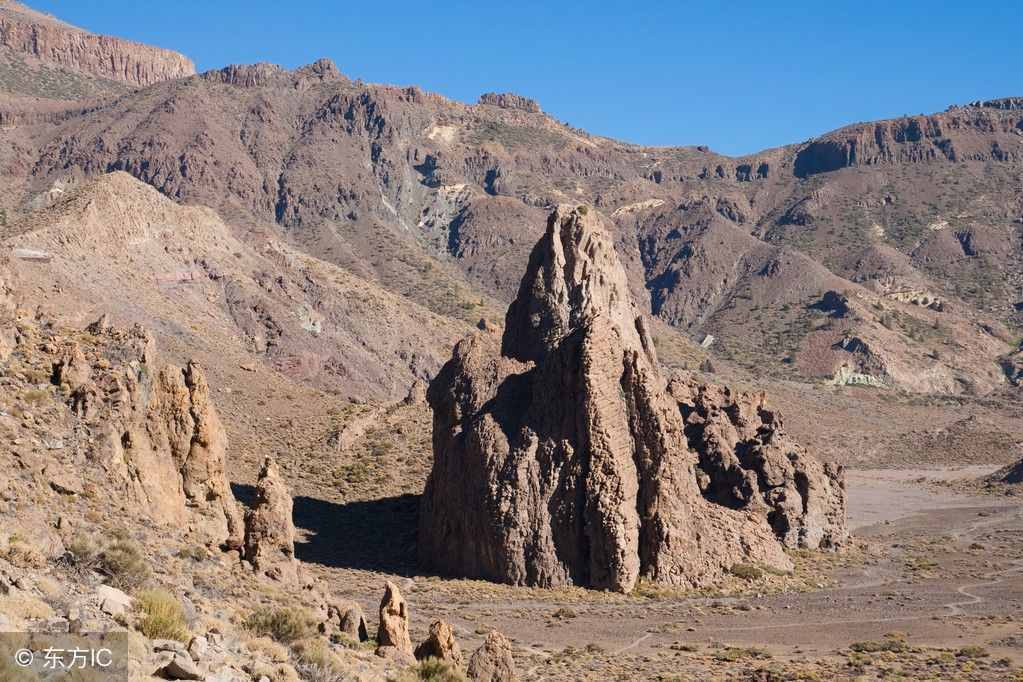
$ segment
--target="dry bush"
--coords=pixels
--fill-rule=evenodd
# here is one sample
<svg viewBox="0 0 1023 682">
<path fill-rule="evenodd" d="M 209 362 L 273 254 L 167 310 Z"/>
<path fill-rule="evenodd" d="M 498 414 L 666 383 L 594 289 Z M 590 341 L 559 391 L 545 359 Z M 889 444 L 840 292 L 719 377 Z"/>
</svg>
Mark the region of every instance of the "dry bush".
<svg viewBox="0 0 1023 682">
<path fill-rule="evenodd" d="M 137 594 L 134 607 L 135 611 L 140 617 L 136 628 L 149 639 L 171 639 L 187 643 L 191 636 L 185 620 L 184 612 L 180 601 L 168 592 L 157 589 L 148 589 Z"/>
<path fill-rule="evenodd" d="M 244 627 L 259 636 L 268 636 L 277 641 L 285 644 L 316 635 L 316 624 L 312 616 L 302 609 L 296 608 L 283 608 L 261 607 L 251 614 L 244 622 Z"/>
</svg>

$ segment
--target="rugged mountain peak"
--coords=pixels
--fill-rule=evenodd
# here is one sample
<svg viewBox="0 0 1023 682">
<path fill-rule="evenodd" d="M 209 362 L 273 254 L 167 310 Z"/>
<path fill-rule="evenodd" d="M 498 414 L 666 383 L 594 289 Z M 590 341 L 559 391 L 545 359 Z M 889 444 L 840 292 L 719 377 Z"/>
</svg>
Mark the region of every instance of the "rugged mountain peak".
<svg viewBox="0 0 1023 682">
<path fill-rule="evenodd" d="M 541 108 L 538 102 L 530 98 L 512 93 L 499 93 L 490 92 L 480 95 L 478 100 L 479 104 L 495 106 L 506 109 L 513 109 L 523 111 L 530 113 L 541 113 Z"/>
<path fill-rule="evenodd" d="M 195 73 L 195 67 L 191 60 L 176 52 L 113 37 L 95 35 L 59 21 L 16 2 L 7 1 L 0 3 L 0 45 L 20 54 L 54 66 L 63 67 L 101 78 L 123 82 L 133 86 L 143 87 L 167 80 L 189 76 Z"/>
<path fill-rule="evenodd" d="M 627 349 L 644 352 L 654 362 L 652 342 L 646 332 L 641 313 L 631 299 L 626 271 L 619 261 L 609 235 L 602 228 L 599 217 L 585 207 L 559 206 L 549 218 L 546 232 L 533 249 L 516 298 L 508 309 L 502 346 L 502 355 L 522 361 L 539 361 L 585 323 L 599 316 L 606 316 Z"/>
<path fill-rule="evenodd" d="M 642 322 L 629 295 L 623 269 L 597 216 L 584 208 L 556 209 L 532 255 L 517 298 L 510 308 L 500 351 L 495 333 L 485 329 L 462 341 L 427 391 L 434 414 L 434 465 L 423 496 L 419 542 L 422 563 L 441 572 L 540 586 L 573 584 L 629 592 L 641 576 L 657 582 L 690 586 L 707 584 L 736 563 L 750 561 L 786 570 L 792 567 L 783 546 L 828 547 L 844 538 L 844 499 L 838 472 L 833 481 L 815 467 L 791 463 L 787 469 L 774 453 L 730 466 L 706 466 L 711 479 L 740 474 L 751 479 L 767 473 L 767 482 L 739 502 L 711 497 L 718 481 L 698 480 L 702 454 L 690 449 L 682 407 L 667 391 Z M 713 440 L 714 447 L 704 444 L 708 461 L 735 459 L 736 442 Z M 820 510 L 806 523 L 802 518 L 810 510 Z"/>
</svg>

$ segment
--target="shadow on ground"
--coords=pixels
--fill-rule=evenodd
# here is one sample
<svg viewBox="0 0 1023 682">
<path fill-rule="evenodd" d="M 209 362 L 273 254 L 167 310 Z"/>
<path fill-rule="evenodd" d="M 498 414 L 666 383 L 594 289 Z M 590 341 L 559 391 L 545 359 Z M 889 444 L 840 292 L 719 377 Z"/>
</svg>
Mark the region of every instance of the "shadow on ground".
<svg viewBox="0 0 1023 682">
<path fill-rule="evenodd" d="M 294 497 L 293 519 L 301 541 L 295 542 L 296 557 L 304 562 L 337 568 L 346 568 L 388 573 L 410 577 L 421 573 L 416 568 L 416 536 L 420 495 L 406 495 L 340 504 L 303 496 Z M 254 486 L 232 483 L 233 494 L 243 504 L 250 505 L 254 497 Z"/>
</svg>

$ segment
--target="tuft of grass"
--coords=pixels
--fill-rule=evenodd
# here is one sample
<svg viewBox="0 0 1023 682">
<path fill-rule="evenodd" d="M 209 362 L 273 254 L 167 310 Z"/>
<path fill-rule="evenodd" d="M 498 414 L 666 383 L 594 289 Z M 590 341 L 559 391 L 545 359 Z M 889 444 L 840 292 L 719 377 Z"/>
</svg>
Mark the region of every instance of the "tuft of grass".
<svg viewBox="0 0 1023 682">
<path fill-rule="evenodd" d="M 339 673 L 343 672 L 344 666 L 339 657 L 333 653 L 327 641 L 319 637 L 310 637 L 294 641 L 291 645 L 291 651 L 301 667 L 308 667 L 324 671 Z"/>
<path fill-rule="evenodd" d="M 732 575 L 745 580 L 751 581 L 759 579 L 764 576 L 764 571 L 759 567 L 753 564 L 745 563 L 737 563 L 728 570 Z"/>
<path fill-rule="evenodd" d="M 394 682 L 467 682 L 466 676 L 459 670 L 449 663 L 433 658 L 428 658 L 411 667 L 405 669 L 394 678 Z"/>
<path fill-rule="evenodd" d="M 298 640 L 313 637 L 316 633 L 316 624 L 311 615 L 302 609 L 289 607 L 283 608 L 261 607 L 248 616 L 244 622 L 244 627 L 259 636 L 266 636 L 282 643 L 289 644 Z"/>
<path fill-rule="evenodd" d="M 147 589 L 136 594 L 134 608 L 139 617 L 136 628 L 149 639 L 171 639 L 187 643 L 191 637 L 185 618 L 183 609 L 179 600 L 168 592 L 158 589 Z"/>
</svg>

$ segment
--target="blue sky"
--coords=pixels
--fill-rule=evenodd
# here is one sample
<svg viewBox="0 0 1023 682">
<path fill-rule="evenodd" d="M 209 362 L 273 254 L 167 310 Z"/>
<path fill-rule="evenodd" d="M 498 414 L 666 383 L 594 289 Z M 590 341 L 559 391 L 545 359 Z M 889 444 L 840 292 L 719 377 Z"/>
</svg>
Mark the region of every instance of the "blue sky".
<svg viewBox="0 0 1023 682">
<path fill-rule="evenodd" d="M 739 154 L 802 140 L 852 122 L 936 111 L 975 99 L 1023 95 L 1023 4 L 1014 0 L 995 2 L 928 1 L 850 2 L 531 2 L 391 2 L 320 0 L 177 0 L 168 4 L 135 0 L 27 0 L 27 4 L 90 30 L 177 49 L 193 59 L 201 71 L 231 63 L 269 61 L 293 68 L 327 55 L 349 76 L 367 81 L 419 86 L 470 103 L 483 91 L 511 91 L 533 97 L 554 117 L 598 134 L 645 144 L 705 144 L 722 153 Z"/>
</svg>

